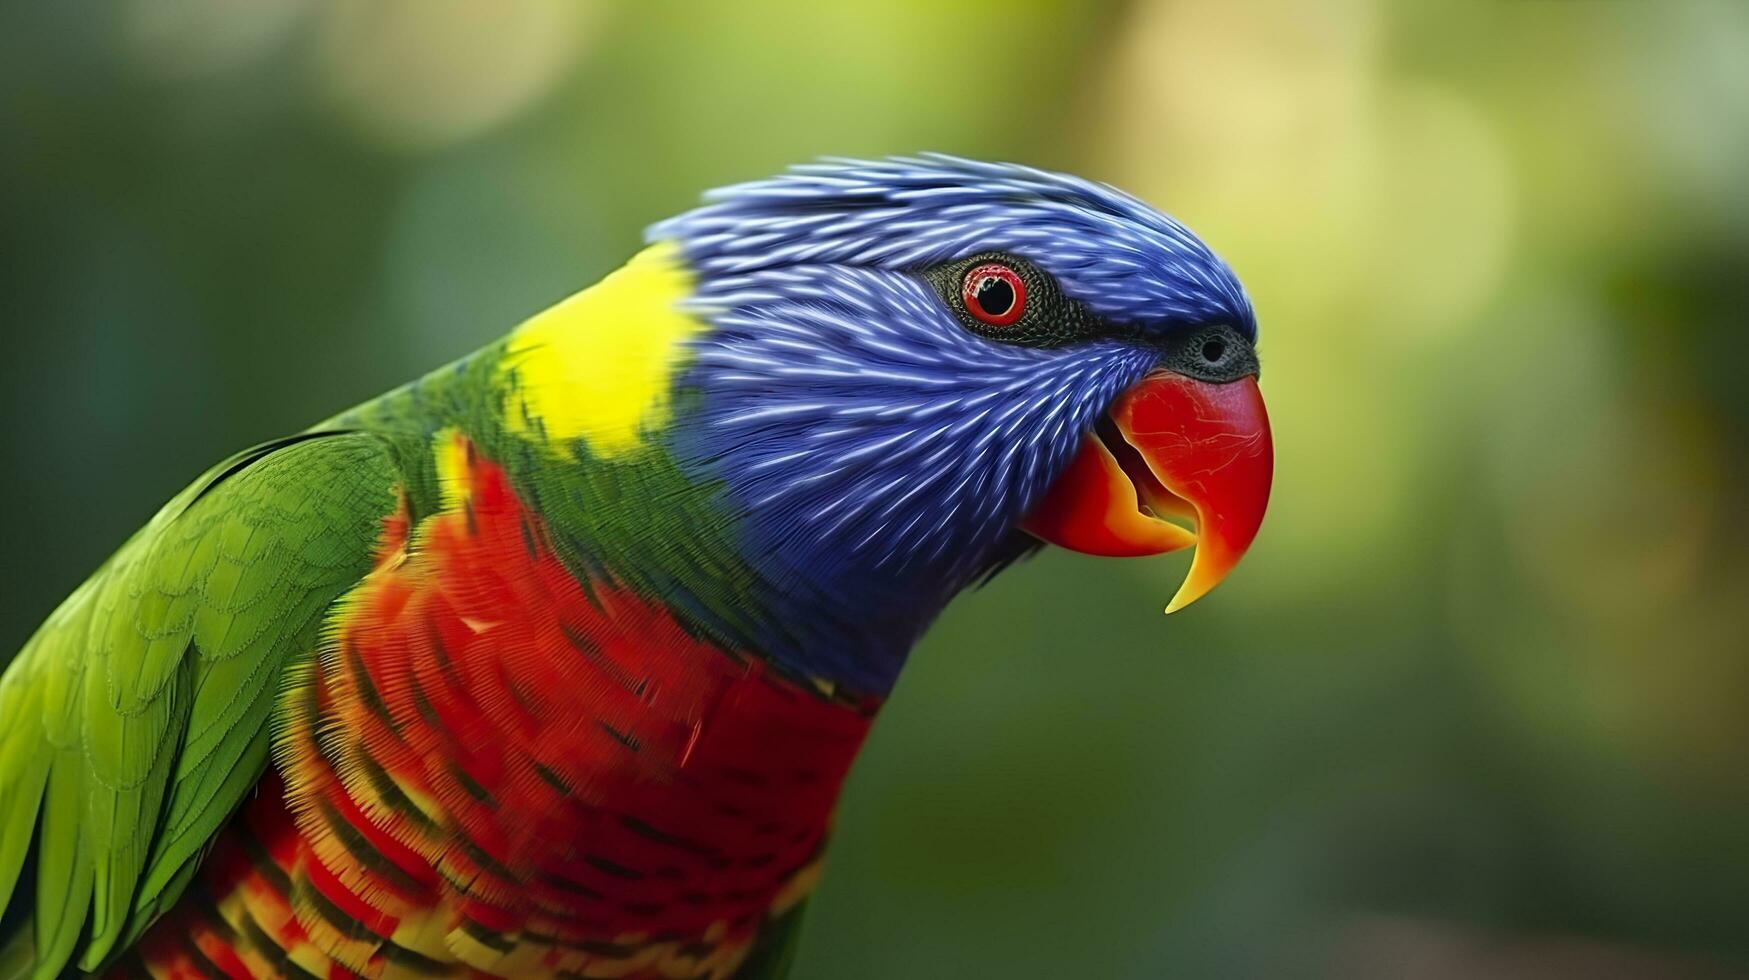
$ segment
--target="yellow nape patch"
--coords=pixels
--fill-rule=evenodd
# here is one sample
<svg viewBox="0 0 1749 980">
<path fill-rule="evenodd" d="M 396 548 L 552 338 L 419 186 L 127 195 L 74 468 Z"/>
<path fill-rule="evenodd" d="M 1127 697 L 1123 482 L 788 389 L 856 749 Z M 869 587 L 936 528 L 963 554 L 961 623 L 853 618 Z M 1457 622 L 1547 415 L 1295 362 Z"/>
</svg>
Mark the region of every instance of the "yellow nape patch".
<svg viewBox="0 0 1749 980">
<path fill-rule="evenodd" d="M 515 374 L 512 392 L 504 407 L 508 428 L 525 437 L 543 436 L 556 451 L 566 451 L 573 440 L 583 439 L 595 456 L 615 458 L 641 448 L 646 433 L 661 428 L 669 418 L 671 377 L 686 355 L 685 342 L 706 328 L 703 322 L 678 306 L 692 292 L 692 277 L 674 244 L 662 243 L 648 247 L 601 281 L 528 320 L 511 335 L 501 371 Z"/>
</svg>

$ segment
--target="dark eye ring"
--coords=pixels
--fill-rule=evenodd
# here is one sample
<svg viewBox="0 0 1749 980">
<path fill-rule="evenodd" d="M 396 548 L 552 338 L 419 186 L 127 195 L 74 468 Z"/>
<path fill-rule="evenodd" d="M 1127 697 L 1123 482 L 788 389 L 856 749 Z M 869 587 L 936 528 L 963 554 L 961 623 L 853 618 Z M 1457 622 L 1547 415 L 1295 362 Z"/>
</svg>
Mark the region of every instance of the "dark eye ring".
<svg viewBox="0 0 1749 980">
<path fill-rule="evenodd" d="M 967 271 L 962 281 L 961 294 L 966 311 L 981 322 L 993 326 L 1008 326 L 1018 321 L 1026 310 L 1027 289 L 1024 279 L 1011 268 L 1001 263 L 990 262 L 978 265 Z"/>
</svg>

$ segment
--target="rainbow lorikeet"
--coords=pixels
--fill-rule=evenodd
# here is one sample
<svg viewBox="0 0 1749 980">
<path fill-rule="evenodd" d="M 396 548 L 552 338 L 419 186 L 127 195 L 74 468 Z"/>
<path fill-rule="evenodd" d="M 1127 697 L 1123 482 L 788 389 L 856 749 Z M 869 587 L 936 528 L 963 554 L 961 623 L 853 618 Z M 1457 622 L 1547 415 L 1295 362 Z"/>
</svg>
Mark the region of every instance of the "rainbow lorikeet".
<svg viewBox="0 0 1749 980">
<path fill-rule="evenodd" d="M 951 597 L 1046 542 L 1109 556 L 1198 549 L 1174 608 L 1203 595 L 1239 560 L 1263 518 L 1273 457 L 1256 375 L 1254 311 L 1230 269 L 1182 225 L 1113 188 L 1038 170 L 932 156 L 876 162 L 831 161 L 716 193 L 700 208 L 652 227 L 649 246 L 623 267 L 474 355 L 308 430 L 226 459 L 174 499 L 48 618 L 0 680 L 0 977 L 88 972 L 163 977 L 774 977 L 784 975 L 800 906 L 816 879 L 839 787 L 912 645 Z"/>
</svg>

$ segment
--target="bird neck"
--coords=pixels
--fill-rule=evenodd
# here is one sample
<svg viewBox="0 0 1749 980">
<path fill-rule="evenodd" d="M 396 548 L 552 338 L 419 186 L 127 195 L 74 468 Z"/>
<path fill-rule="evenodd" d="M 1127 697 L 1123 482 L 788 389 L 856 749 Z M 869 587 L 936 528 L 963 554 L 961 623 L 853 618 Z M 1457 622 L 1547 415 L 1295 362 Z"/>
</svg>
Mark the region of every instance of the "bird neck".
<svg viewBox="0 0 1749 980">
<path fill-rule="evenodd" d="M 711 448 L 705 394 L 685 380 L 693 344 L 713 328 L 683 308 L 693 282 L 670 248 L 655 245 L 592 287 L 531 318 L 503 341 L 335 420 L 377 431 L 401 448 L 414 516 L 443 510 L 447 467 L 458 433 L 470 450 L 502 466 L 530 514 L 538 515 L 559 559 L 583 582 L 609 582 L 666 605 L 687 629 L 733 653 L 755 653 L 798 681 L 848 696 L 883 696 L 889 691 L 913 644 L 964 580 L 964 573 L 925 563 L 899 575 L 872 562 L 833 554 L 836 542 L 780 540 L 754 526 L 755 503 L 731 492 L 720 452 Z"/>
</svg>

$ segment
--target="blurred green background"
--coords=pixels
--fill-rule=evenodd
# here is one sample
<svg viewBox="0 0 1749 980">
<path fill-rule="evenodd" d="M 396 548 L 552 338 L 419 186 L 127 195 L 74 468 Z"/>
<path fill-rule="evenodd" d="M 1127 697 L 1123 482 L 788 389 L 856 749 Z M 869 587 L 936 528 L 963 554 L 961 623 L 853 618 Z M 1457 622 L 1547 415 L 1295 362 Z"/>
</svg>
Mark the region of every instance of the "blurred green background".
<svg viewBox="0 0 1749 980">
<path fill-rule="evenodd" d="M 1749 323 L 1749 3 L 1728 2 L 1226 2 L 577 3 L 565 0 L 122 0 L 9 5 L 0 18 L 0 456 L 6 467 L 0 649 L 14 650 L 51 606 L 188 478 L 232 449 L 300 427 L 472 349 L 623 260 L 647 223 L 689 205 L 700 190 L 813 156 L 936 149 L 1071 170 L 1122 185 L 1186 220 L 1233 263 L 1256 300 L 1279 457 L 1275 504 L 1258 546 L 1226 587 L 1182 616 L 1160 617 L 1183 561 L 1110 562 L 1051 553 L 958 602 L 920 649 L 849 786 L 831 871 L 809 919 L 801 977 L 1713 977 L 1749 972 Z"/>
</svg>

